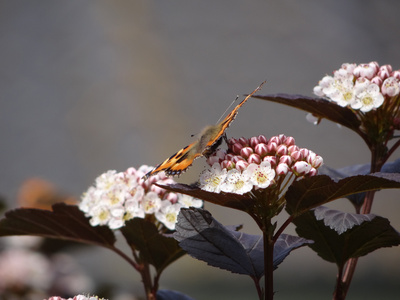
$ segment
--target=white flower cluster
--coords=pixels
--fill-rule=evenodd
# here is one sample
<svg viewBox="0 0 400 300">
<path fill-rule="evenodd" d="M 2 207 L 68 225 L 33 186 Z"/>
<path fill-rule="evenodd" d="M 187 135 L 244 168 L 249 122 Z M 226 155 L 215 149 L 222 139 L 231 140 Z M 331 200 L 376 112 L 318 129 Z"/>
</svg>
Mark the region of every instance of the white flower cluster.
<svg viewBox="0 0 400 300">
<path fill-rule="evenodd" d="M 377 62 L 369 62 L 371 63 L 358 65 L 346 63 L 342 65 L 340 69 L 333 72 L 333 76 L 327 76 L 323 77 L 318 86 L 314 87 L 314 93 L 318 96 L 325 97 L 343 107 L 348 106 L 355 110 L 359 110 L 364 113 L 380 107 L 383 103 L 386 97 L 394 97 L 398 95 L 400 91 L 400 87 L 399 83 L 400 77 L 400 70 L 392 71 L 392 67 L 388 65 L 379 66 Z"/>
<path fill-rule="evenodd" d="M 175 225 L 179 212 L 182 207 L 202 207 L 204 202 L 189 196 L 165 191 L 152 183 L 157 182 L 163 184 L 171 184 L 176 182 L 169 178 L 162 172 L 145 181 L 141 179 L 146 173 L 154 168 L 144 165 L 137 170 L 134 168 L 130 168 L 124 172 L 118 173 L 112 170 L 102 174 L 95 180 L 95 185 L 90 187 L 83 195 L 79 207 L 90 219 L 91 226 L 102 225 L 106 225 L 113 229 L 117 229 L 123 227 L 126 221 L 136 217 L 143 218 L 153 216 L 167 228 L 171 230 L 175 230 Z"/>
<path fill-rule="evenodd" d="M 217 193 L 221 192 L 219 191 L 240 194 L 244 194 L 251 191 L 253 187 L 260 188 L 267 188 L 273 181 L 275 177 L 275 172 L 271 167 L 271 163 L 264 161 L 258 165 L 254 163 L 248 165 L 248 167 L 242 172 L 237 169 L 230 169 L 229 171 L 225 168 L 222 169 L 220 163 L 214 163 L 211 169 L 207 169 L 201 174 L 200 181 L 200 185 L 203 190 Z"/>
<path fill-rule="evenodd" d="M 200 177 L 200 188 L 207 191 L 216 193 L 223 192 L 241 194 L 249 193 L 253 189 L 265 189 L 277 183 L 290 173 L 296 177 L 313 176 L 317 174 L 317 169 L 323 164 L 323 159 L 310 150 L 296 146 L 294 138 L 282 135 L 274 136 L 267 140 L 265 136 L 261 135 L 257 137 L 235 139 L 233 138 L 228 141 L 228 151 L 219 150 L 207 159 L 212 168 L 203 171 Z"/>
</svg>

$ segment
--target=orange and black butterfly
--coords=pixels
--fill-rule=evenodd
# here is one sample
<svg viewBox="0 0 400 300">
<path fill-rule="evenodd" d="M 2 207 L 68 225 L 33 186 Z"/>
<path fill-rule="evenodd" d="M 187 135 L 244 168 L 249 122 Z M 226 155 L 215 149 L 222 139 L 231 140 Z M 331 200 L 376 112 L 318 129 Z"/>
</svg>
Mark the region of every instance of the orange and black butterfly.
<svg viewBox="0 0 400 300">
<path fill-rule="evenodd" d="M 157 174 L 158 172 L 165 171 L 166 176 L 172 176 L 179 175 L 192 165 L 193 160 L 204 155 L 207 157 L 213 153 L 222 141 L 221 139 L 225 131 L 236 116 L 240 107 L 255 93 L 260 90 L 262 86 L 265 82 L 264 82 L 258 87 L 233 109 L 233 111 L 226 116 L 223 121 L 215 125 L 211 125 L 204 128 L 199 137 L 196 141 L 185 147 L 174 154 L 145 175 L 143 177 L 144 180 L 151 176 Z"/>
</svg>

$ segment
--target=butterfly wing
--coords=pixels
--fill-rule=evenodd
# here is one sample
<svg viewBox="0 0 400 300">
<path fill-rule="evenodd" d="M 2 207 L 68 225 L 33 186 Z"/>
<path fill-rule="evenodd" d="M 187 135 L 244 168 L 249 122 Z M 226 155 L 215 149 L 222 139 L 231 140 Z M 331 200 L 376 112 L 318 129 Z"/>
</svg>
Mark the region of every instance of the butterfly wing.
<svg viewBox="0 0 400 300">
<path fill-rule="evenodd" d="M 172 176 L 179 175 L 183 172 L 189 167 L 190 167 L 194 159 L 202 155 L 198 150 L 199 141 L 196 141 L 191 144 L 185 147 L 167 159 L 162 163 L 157 166 L 151 171 L 146 174 L 143 178 L 145 180 L 149 177 L 158 173 L 159 172 L 164 171 L 167 176 Z"/>
<path fill-rule="evenodd" d="M 208 126 L 203 130 L 198 140 L 187 146 L 176 153 L 157 166 L 151 171 L 142 177 L 145 181 L 149 177 L 158 173 L 164 170 L 167 176 L 172 176 L 179 175 L 192 165 L 194 159 L 201 156 L 210 154 L 210 150 L 213 145 L 217 143 L 236 116 L 240 107 L 255 93 L 258 91 L 265 82 L 264 82 L 258 87 L 234 108 L 234 110 L 225 117 L 223 121 L 216 125 Z"/>
<path fill-rule="evenodd" d="M 214 144 L 218 142 L 224 133 L 226 129 L 230 126 L 231 123 L 235 118 L 238 113 L 239 108 L 255 93 L 260 90 L 265 81 L 259 85 L 254 91 L 245 97 L 245 99 L 240 102 L 219 124 L 213 126 L 209 126 L 204 130 L 202 135 L 199 141 L 199 148 L 202 148 L 201 153 L 203 154 L 209 150 Z"/>
</svg>

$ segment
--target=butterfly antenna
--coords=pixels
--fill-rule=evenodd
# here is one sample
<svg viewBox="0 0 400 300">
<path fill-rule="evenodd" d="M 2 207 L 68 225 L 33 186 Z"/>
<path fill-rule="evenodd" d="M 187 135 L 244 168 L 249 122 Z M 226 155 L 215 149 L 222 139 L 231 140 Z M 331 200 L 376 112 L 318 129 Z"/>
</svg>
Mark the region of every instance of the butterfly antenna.
<svg viewBox="0 0 400 300">
<path fill-rule="evenodd" d="M 220 122 L 223 117 L 232 106 L 237 100 L 238 100 L 239 96 L 238 94 L 236 97 L 232 102 L 226 109 L 219 119 L 218 118 L 217 124 Z"/>
</svg>

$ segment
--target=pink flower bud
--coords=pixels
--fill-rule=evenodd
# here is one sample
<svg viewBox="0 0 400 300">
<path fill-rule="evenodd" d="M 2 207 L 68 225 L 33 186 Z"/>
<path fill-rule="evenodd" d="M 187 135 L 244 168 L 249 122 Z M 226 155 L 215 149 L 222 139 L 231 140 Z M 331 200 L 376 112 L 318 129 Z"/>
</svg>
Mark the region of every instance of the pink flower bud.
<svg viewBox="0 0 400 300">
<path fill-rule="evenodd" d="M 238 140 L 234 138 L 230 138 L 228 141 L 228 146 L 232 145 L 239 142 Z"/>
<path fill-rule="evenodd" d="M 276 168 L 276 171 L 277 175 L 281 176 L 282 175 L 286 175 L 288 173 L 290 169 L 288 165 L 284 163 L 280 163 Z"/>
<path fill-rule="evenodd" d="M 257 154 L 253 153 L 248 157 L 247 161 L 250 165 L 250 163 L 260 164 L 261 162 L 261 157 Z"/>
<path fill-rule="evenodd" d="M 317 155 L 315 155 L 310 163 L 314 168 L 319 168 L 323 163 L 323 158 L 321 156 Z"/>
<path fill-rule="evenodd" d="M 302 153 L 303 157 L 307 157 L 309 154 L 309 150 L 305 148 L 301 148 L 299 151 Z"/>
<path fill-rule="evenodd" d="M 242 137 L 237 141 L 240 143 L 244 146 L 245 146 L 245 147 L 249 145 L 248 139 L 247 139 L 243 137 Z"/>
<path fill-rule="evenodd" d="M 308 173 L 306 175 L 311 177 L 312 176 L 316 176 L 318 174 L 318 170 L 317 169 L 312 167 Z"/>
<path fill-rule="evenodd" d="M 259 135 L 258 138 L 259 142 L 262 143 L 263 143 L 267 144 L 268 140 L 267 139 L 264 135 Z"/>
<path fill-rule="evenodd" d="M 284 163 L 282 164 L 286 164 L 290 166 L 292 163 L 292 157 L 289 155 L 284 155 L 279 158 L 279 161 L 278 165 Z"/>
<path fill-rule="evenodd" d="M 301 176 L 307 174 L 311 169 L 311 165 L 304 161 L 297 161 L 292 168 L 293 171 L 296 175 Z"/>
<path fill-rule="evenodd" d="M 254 153 L 253 149 L 250 147 L 245 147 L 240 150 L 240 154 L 243 158 L 247 158 L 253 153 Z"/>
<path fill-rule="evenodd" d="M 270 138 L 268 142 L 268 144 L 271 143 L 275 143 L 273 144 L 279 145 L 281 143 L 279 138 L 278 136 L 274 136 Z"/>
<path fill-rule="evenodd" d="M 259 145 L 259 141 L 258 137 L 252 137 L 249 139 L 249 143 L 250 147 L 254 148 L 258 143 Z"/>
<path fill-rule="evenodd" d="M 361 64 L 356 67 L 353 72 L 353 74 L 357 77 L 364 77 L 368 79 L 372 79 L 377 73 L 379 69 L 379 65 L 375 62 L 372 62 L 368 64 Z"/>
<path fill-rule="evenodd" d="M 231 161 L 225 160 L 221 162 L 221 169 L 225 169 L 229 170 L 234 168 L 235 167 L 235 163 L 234 163 Z"/>
<path fill-rule="evenodd" d="M 299 147 L 295 145 L 292 145 L 288 147 L 288 151 L 290 154 L 294 152 L 299 151 Z"/>
<path fill-rule="evenodd" d="M 230 153 L 224 156 L 226 157 L 223 159 L 228 160 L 232 160 L 233 158 L 234 156 L 235 158 L 235 155 Z"/>
<path fill-rule="evenodd" d="M 267 147 L 267 152 L 270 154 L 275 154 L 276 152 L 277 147 L 278 147 L 277 143 L 273 142 L 268 142 Z"/>
<path fill-rule="evenodd" d="M 272 169 L 273 168 L 276 166 L 276 157 L 274 156 L 265 156 L 263 159 L 263 161 L 266 161 L 270 163 Z"/>
<path fill-rule="evenodd" d="M 399 83 L 397 79 L 393 77 L 389 77 L 383 82 L 382 87 L 382 94 L 391 97 L 397 96 L 399 93 L 400 92 L 400 88 Z"/>
<path fill-rule="evenodd" d="M 233 156 L 231 160 L 235 165 L 238 161 L 242 160 L 246 161 L 245 160 L 242 156 L 236 155 L 237 156 Z"/>
<path fill-rule="evenodd" d="M 238 142 L 236 143 L 231 145 L 231 148 L 232 152 L 239 155 L 241 150 L 243 147 L 244 146 L 240 143 Z"/>
<path fill-rule="evenodd" d="M 289 137 L 286 138 L 285 142 L 284 142 L 287 147 L 295 145 L 295 140 L 294 138 L 289 136 Z"/>
<path fill-rule="evenodd" d="M 255 146 L 255 153 L 256 153 L 262 157 L 264 157 L 268 152 L 268 148 L 266 144 L 264 143 L 260 143 Z"/>
<path fill-rule="evenodd" d="M 391 65 L 384 65 L 380 67 L 377 75 L 384 80 L 385 79 L 389 77 L 391 72 L 392 72 L 392 68 Z"/>
<path fill-rule="evenodd" d="M 397 71 L 393 71 L 391 75 L 391 77 L 393 77 L 397 79 L 398 80 L 400 80 L 400 70 L 395 70 Z"/>
<path fill-rule="evenodd" d="M 295 151 L 290 154 L 293 160 L 296 161 L 300 161 L 304 159 L 304 157 L 302 153 L 303 152 L 297 151 Z"/>
<path fill-rule="evenodd" d="M 168 193 L 166 198 L 165 199 L 169 201 L 173 204 L 178 202 L 179 198 L 178 200 L 178 194 L 174 193 Z"/>
<path fill-rule="evenodd" d="M 276 153 L 276 155 L 280 156 L 289 154 L 288 153 L 288 150 L 286 146 L 287 145 L 281 144 L 283 145 L 279 145 L 277 148 Z"/>
<path fill-rule="evenodd" d="M 249 164 L 249 163 L 243 160 L 239 160 L 235 165 L 235 168 L 239 171 L 243 172 L 247 167 Z"/>
<path fill-rule="evenodd" d="M 377 76 L 375 76 L 375 77 L 371 79 L 371 83 L 373 83 L 379 86 L 381 86 L 381 85 L 383 81 L 383 79 L 381 77 Z"/>
<path fill-rule="evenodd" d="M 281 144 L 285 143 L 286 138 L 287 138 L 284 134 L 280 134 L 278 137 L 280 141 Z"/>
</svg>

